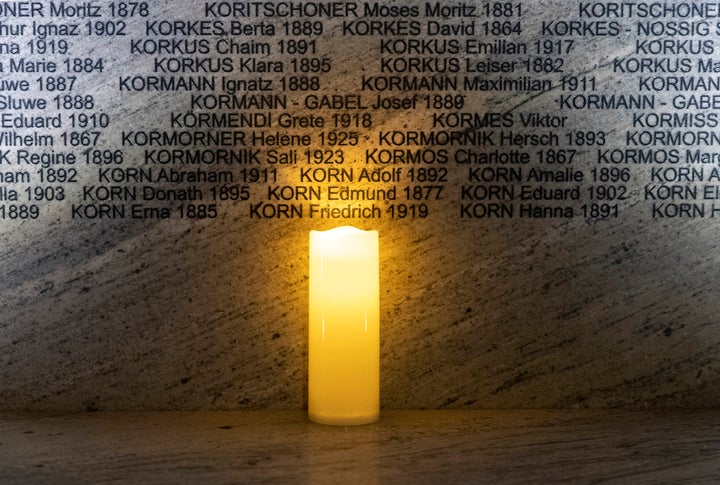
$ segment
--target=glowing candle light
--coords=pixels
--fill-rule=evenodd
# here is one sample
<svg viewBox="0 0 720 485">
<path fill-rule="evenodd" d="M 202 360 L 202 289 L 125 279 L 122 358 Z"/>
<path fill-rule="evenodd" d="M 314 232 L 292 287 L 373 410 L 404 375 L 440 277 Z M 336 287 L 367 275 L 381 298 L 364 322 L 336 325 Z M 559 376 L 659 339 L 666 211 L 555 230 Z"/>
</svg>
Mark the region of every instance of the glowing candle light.
<svg viewBox="0 0 720 485">
<path fill-rule="evenodd" d="M 326 231 L 310 231 L 309 345 L 308 412 L 310 420 L 324 424 L 347 425 L 371 423 L 379 418 L 379 284 L 378 231 L 363 231 L 353 227 L 345 226 Z"/>
</svg>

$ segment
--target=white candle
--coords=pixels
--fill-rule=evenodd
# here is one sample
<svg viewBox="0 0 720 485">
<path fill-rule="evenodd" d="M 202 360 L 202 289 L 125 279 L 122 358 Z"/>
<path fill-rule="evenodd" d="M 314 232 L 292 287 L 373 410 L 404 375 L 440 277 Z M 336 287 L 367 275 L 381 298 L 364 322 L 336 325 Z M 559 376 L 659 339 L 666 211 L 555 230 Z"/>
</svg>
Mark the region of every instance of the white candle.
<svg viewBox="0 0 720 485">
<path fill-rule="evenodd" d="M 309 418 L 313 421 L 326 424 L 344 425 L 363 424 L 375 421 L 379 418 L 379 284 L 378 231 L 363 231 L 354 227 L 344 226 L 326 231 L 310 231 L 310 242 L 308 409 Z"/>
</svg>

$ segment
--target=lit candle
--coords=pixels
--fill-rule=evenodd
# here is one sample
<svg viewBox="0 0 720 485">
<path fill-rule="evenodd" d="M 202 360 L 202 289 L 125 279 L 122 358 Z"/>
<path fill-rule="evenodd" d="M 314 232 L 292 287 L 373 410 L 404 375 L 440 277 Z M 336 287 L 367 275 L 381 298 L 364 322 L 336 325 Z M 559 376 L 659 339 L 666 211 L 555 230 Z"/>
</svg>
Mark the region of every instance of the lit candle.
<svg viewBox="0 0 720 485">
<path fill-rule="evenodd" d="M 310 242 L 308 406 L 309 419 L 318 423 L 341 425 L 365 424 L 375 421 L 379 418 L 379 284 L 378 231 L 363 231 L 353 227 L 345 226 L 326 231 L 310 231 Z"/>
</svg>

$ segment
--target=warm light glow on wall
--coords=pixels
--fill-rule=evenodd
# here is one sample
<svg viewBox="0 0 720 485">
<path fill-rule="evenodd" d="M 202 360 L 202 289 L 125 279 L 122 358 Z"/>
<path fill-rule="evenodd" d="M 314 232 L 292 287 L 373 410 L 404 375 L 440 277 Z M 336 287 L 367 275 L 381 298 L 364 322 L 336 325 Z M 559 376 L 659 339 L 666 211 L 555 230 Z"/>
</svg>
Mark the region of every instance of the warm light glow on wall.
<svg viewBox="0 0 720 485">
<path fill-rule="evenodd" d="M 308 408 L 310 420 L 321 423 L 341 425 L 362 424 L 376 421 L 379 416 L 379 284 L 378 231 L 363 231 L 353 227 L 345 226 L 326 231 L 310 231 L 309 348 Z"/>
</svg>

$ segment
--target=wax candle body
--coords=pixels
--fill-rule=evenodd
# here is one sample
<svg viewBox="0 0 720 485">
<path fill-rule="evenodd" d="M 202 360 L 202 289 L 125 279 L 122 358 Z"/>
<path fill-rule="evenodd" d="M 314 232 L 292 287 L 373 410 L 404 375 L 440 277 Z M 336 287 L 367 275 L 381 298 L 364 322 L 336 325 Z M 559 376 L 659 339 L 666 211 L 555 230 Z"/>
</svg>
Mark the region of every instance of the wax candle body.
<svg viewBox="0 0 720 485">
<path fill-rule="evenodd" d="M 346 226 L 326 231 L 310 231 L 310 279 L 309 312 L 308 413 L 311 420 L 319 423 L 340 425 L 361 424 L 377 421 L 379 414 L 379 284 L 378 235 L 376 231 L 365 231 Z"/>
</svg>

